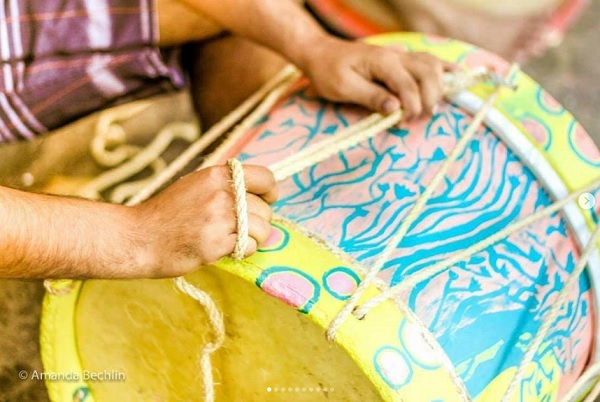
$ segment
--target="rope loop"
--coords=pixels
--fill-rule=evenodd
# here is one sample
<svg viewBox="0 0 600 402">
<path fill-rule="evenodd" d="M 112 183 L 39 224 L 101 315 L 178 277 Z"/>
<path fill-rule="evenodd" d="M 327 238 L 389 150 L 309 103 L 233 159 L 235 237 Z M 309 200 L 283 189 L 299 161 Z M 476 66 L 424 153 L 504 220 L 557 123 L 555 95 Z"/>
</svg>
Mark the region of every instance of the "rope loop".
<svg viewBox="0 0 600 402">
<path fill-rule="evenodd" d="M 232 180 L 232 184 L 235 200 L 235 207 L 237 227 L 237 237 L 235 246 L 231 257 L 239 261 L 245 257 L 248 247 L 249 233 L 248 210 L 243 166 L 239 160 L 235 159 L 230 159 L 226 162 L 231 172 Z"/>
<path fill-rule="evenodd" d="M 71 280 L 53 280 L 47 279 L 43 281 L 44 287 L 49 294 L 53 296 L 65 296 L 71 293 L 75 287 L 75 282 Z"/>
</svg>

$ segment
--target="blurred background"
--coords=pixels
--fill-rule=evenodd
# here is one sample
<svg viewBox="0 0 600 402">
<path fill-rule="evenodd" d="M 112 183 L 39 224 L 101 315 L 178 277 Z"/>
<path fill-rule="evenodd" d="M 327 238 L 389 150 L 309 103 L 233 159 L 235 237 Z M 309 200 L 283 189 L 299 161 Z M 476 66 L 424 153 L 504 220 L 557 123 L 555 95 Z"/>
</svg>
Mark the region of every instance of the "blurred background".
<svg viewBox="0 0 600 402">
<path fill-rule="evenodd" d="M 598 144 L 600 144 L 600 119 L 598 109 L 600 102 L 600 64 L 597 60 L 596 46 L 600 46 L 600 2 L 595 2 L 585 12 L 583 16 L 569 33 L 561 46 L 547 53 L 543 58 L 529 62 L 524 69 L 573 113 Z M 22 369 L 30 372 L 35 369 L 42 371 L 39 349 L 39 321 L 44 290 L 40 282 L 12 281 L 0 281 L 0 401 L 48 401 L 43 381 L 19 380 L 18 374 Z M 18 162 L 24 153 L 29 156 L 28 164 L 40 153 L 52 154 L 57 156 L 38 164 L 36 169 L 42 173 L 50 167 L 79 172 L 83 174 L 94 174 L 94 168 L 86 161 L 75 158 L 67 164 L 57 164 L 57 158 L 69 150 L 59 145 L 42 142 L 16 147 L 0 147 L 0 184 L 20 185 L 14 182 L 14 177 L 23 166 Z M 191 113 L 186 95 L 177 95 L 160 101 L 145 113 L 143 124 L 131 128 L 132 132 L 152 132 L 152 127 L 160 127 L 169 117 L 165 111 L 174 109 L 163 106 L 176 104 L 180 119 L 190 119 Z M 69 126 L 56 135 L 66 139 L 61 143 L 75 144 L 80 150 L 86 148 L 95 123 L 93 118 Z"/>
</svg>

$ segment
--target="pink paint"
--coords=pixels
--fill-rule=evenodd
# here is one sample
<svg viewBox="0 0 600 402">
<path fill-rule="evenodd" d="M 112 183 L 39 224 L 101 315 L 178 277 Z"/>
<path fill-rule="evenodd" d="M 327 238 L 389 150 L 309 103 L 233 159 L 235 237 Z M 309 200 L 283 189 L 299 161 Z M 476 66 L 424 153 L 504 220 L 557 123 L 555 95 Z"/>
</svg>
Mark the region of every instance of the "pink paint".
<svg viewBox="0 0 600 402">
<path fill-rule="evenodd" d="M 343 272 L 337 272 L 330 274 L 327 278 L 327 284 L 331 290 L 340 295 L 344 296 L 353 293 L 357 286 L 356 282 L 354 278 L 348 274 Z"/>
<path fill-rule="evenodd" d="M 549 139 L 549 135 L 548 131 L 544 125 L 532 119 L 527 118 L 521 121 L 522 124 L 526 131 L 529 132 L 538 144 L 545 146 L 548 144 Z"/>
<path fill-rule="evenodd" d="M 261 285 L 261 287 L 266 293 L 283 301 L 287 304 L 297 309 L 305 306 L 310 299 L 314 297 L 315 290 L 314 287 L 308 280 L 297 274 L 286 272 L 277 272 L 269 275 Z"/>
<path fill-rule="evenodd" d="M 261 249 L 265 249 L 270 248 L 279 244 L 280 244 L 284 237 L 284 235 L 280 229 L 274 226 L 271 226 L 271 231 L 269 236 L 265 243 L 261 246 Z"/>
<path fill-rule="evenodd" d="M 571 141 L 573 145 L 576 149 L 579 154 L 590 162 L 595 163 L 600 162 L 600 153 L 598 148 L 579 123 L 575 123 L 570 135 L 571 135 Z"/>
</svg>

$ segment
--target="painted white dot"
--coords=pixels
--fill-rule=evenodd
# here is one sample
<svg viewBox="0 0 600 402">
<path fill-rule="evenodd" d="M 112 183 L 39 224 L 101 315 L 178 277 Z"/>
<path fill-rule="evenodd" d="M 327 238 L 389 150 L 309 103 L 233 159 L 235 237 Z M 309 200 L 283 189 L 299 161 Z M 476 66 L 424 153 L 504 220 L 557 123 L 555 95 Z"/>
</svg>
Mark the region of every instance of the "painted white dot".
<svg viewBox="0 0 600 402">
<path fill-rule="evenodd" d="M 377 364 L 385 381 L 394 386 L 400 386 L 405 384 L 409 381 L 412 374 L 412 370 L 404 356 L 396 349 L 388 348 L 380 352 L 376 358 Z"/>
<path fill-rule="evenodd" d="M 302 392 L 306 392 L 307 388 L 305 387 L 303 387 L 302 390 Z"/>
<path fill-rule="evenodd" d="M 299 386 L 298 388 L 297 386 L 295 389 L 296 392 L 299 392 L 300 390 Z"/>
<path fill-rule="evenodd" d="M 288 392 L 292 392 L 293 390 L 290 386 L 288 389 Z"/>
<path fill-rule="evenodd" d="M 318 386 L 316 389 L 316 392 L 320 392 L 321 390 Z"/>
<path fill-rule="evenodd" d="M 329 387 L 329 392 L 333 392 L 334 390 L 334 389 L 332 386 L 330 389 Z"/>
<path fill-rule="evenodd" d="M 309 390 L 311 392 L 315 391 L 314 390 L 313 387 L 310 387 Z"/>
<path fill-rule="evenodd" d="M 436 354 L 429 344 L 427 343 L 418 327 L 411 323 L 406 322 L 402 329 L 401 338 L 403 344 L 410 355 L 420 364 L 429 368 L 436 368 L 440 366 L 440 362 L 437 358 Z"/>
<path fill-rule="evenodd" d="M 276 386 L 274 389 L 274 392 L 278 392 L 278 388 Z"/>
<path fill-rule="evenodd" d="M 269 386 L 267 389 L 267 392 L 271 392 L 272 390 L 271 386 L 270 388 Z"/>
</svg>

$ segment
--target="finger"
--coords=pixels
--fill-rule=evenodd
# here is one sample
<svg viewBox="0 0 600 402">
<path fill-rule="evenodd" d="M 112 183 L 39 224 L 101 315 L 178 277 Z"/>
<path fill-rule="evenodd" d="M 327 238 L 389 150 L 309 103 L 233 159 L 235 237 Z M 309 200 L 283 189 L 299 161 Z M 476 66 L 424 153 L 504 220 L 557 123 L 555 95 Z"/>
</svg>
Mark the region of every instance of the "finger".
<svg viewBox="0 0 600 402">
<path fill-rule="evenodd" d="M 392 59 L 381 59 L 379 63 L 376 62 L 373 66 L 373 71 L 376 79 L 382 82 L 393 92 L 399 96 L 401 106 L 404 110 L 404 120 L 410 120 L 421 114 L 422 110 L 419 87 L 416 81 L 405 68 L 397 56 Z"/>
<path fill-rule="evenodd" d="M 370 110 L 373 111 L 388 115 L 400 109 L 400 101 L 398 97 L 388 91 L 380 85 L 377 84 L 368 80 L 359 74 L 355 74 L 345 85 L 345 90 L 351 94 L 353 100 L 358 104 L 365 107 Z"/>
<path fill-rule="evenodd" d="M 248 193 L 247 198 L 248 212 L 257 215 L 266 221 L 270 222 L 272 218 L 272 210 L 270 206 L 263 199 L 258 196 L 254 194 Z"/>
<path fill-rule="evenodd" d="M 416 62 L 407 64 L 407 68 L 419 84 L 422 106 L 422 110 L 430 114 L 432 114 L 434 108 L 439 102 L 443 95 L 443 68 L 441 63 L 434 61 L 430 63 Z"/>
<path fill-rule="evenodd" d="M 262 245 L 269 237 L 271 232 L 271 227 L 268 221 L 264 219 L 260 216 L 252 213 L 248 213 L 249 236 L 255 240 L 258 246 Z"/>
<path fill-rule="evenodd" d="M 446 72 L 452 72 L 458 70 L 462 68 L 459 64 L 445 61 L 442 60 L 441 62 L 442 62 L 443 71 Z"/>
<path fill-rule="evenodd" d="M 278 197 L 276 182 L 274 175 L 268 168 L 256 165 L 244 165 L 244 172 L 246 188 L 248 193 L 256 194 L 266 202 L 270 204 L 276 201 Z"/>
<path fill-rule="evenodd" d="M 228 236 L 228 237 L 225 243 L 230 246 L 224 250 L 228 250 L 221 257 L 227 256 L 232 257 L 237 239 L 237 234 L 232 234 Z M 248 257 L 255 253 L 258 249 L 258 245 L 256 240 L 252 236 L 248 236 L 247 249 L 246 247 L 245 257 Z"/>
<path fill-rule="evenodd" d="M 247 248 L 245 254 L 245 258 L 255 254 L 259 247 L 255 239 L 251 237 L 249 239 Z"/>
<path fill-rule="evenodd" d="M 237 233 L 231 233 L 217 242 L 216 241 L 215 250 L 212 250 L 215 254 L 214 260 L 217 261 L 226 256 L 230 256 L 233 254 L 235 245 L 237 240 Z"/>
</svg>

